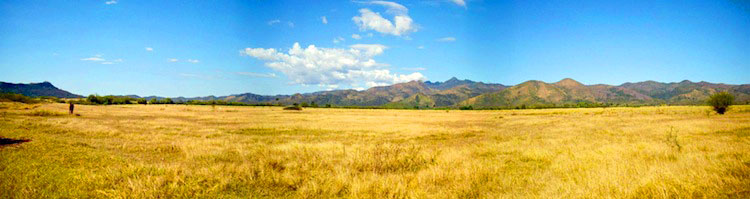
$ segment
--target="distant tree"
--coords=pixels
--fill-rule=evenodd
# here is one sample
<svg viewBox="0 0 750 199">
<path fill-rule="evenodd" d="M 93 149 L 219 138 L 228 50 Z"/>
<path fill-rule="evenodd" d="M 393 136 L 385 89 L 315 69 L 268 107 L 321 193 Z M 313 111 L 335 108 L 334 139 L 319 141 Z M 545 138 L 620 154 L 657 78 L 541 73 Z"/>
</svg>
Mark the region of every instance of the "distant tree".
<svg viewBox="0 0 750 199">
<path fill-rule="evenodd" d="M 147 100 L 144 98 L 138 98 L 137 101 L 138 104 L 147 104 Z"/>
<path fill-rule="evenodd" d="M 473 108 L 470 104 L 469 106 L 462 106 L 458 108 L 461 110 L 473 110 Z"/>
<path fill-rule="evenodd" d="M 734 100 L 734 96 L 727 92 L 721 92 L 711 95 L 710 97 L 707 102 L 708 102 L 708 104 L 712 106 L 715 111 L 719 114 L 724 114 L 730 105 L 732 105 Z"/>
<path fill-rule="evenodd" d="M 156 98 L 153 98 L 147 102 L 150 104 L 159 104 L 159 102 Z"/>
</svg>

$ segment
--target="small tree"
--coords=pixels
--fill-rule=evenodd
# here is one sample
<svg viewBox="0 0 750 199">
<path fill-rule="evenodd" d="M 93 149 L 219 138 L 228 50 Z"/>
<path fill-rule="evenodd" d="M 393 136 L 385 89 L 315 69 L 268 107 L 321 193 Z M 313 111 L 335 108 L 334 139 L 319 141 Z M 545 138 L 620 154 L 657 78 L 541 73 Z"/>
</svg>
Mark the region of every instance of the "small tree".
<svg viewBox="0 0 750 199">
<path fill-rule="evenodd" d="M 729 106 L 733 104 L 734 98 L 730 93 L 726 92 L 721 92 L 711 95 L 710 97 L 707 102 L 708 102 L 708 104 L 712 106 L 715 111 L 719 114 L 724 114 Z"/>
</svg>

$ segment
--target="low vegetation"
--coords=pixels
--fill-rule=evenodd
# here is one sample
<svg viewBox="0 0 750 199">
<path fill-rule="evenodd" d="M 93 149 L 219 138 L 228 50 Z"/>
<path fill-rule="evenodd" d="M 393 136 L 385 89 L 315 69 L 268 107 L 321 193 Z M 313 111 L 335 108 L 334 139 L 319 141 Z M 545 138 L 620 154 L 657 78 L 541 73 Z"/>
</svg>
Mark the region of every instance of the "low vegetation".
<svg viewBox="0 0 750 199">
<path fill-rule="evenodd" d="M 0 110 L 0 138 L 33 141 L 0 147 L 0 198 L 351 198 L 749 198 L 750 192 L 750 105 L 737 105 L 723 115 L 705 116 L 709 106 L 516 110 L 483 111 L 326 109 L 312 107 L 293 115 L 279 107 L 161 105 L 157 106 L 125 105 L 102 106 L 76 105 L 80 117 L 35 117 L 37 109 L 63 114 L 69 107 L 65 104 L 46 103 L 28 111 L 12 105 Z"/>
<path fill-rule="evenodd" d="M 712 106 L 714 111 L 715 111 L 719 114 L 724 114 L 727 110 L 729 106 L 733 104 L 734 100 L 734 96 L 727 92 L 719 92 L 709 96 L 711 97 L 707 100 L 708 104 Z"/>
</svg>

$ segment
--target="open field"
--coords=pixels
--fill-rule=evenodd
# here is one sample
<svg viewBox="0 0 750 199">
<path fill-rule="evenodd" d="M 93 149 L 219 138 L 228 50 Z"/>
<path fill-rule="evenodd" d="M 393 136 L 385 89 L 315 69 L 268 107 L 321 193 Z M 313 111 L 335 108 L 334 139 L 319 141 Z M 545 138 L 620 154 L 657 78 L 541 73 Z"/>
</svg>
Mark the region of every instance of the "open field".
<svg viewBox="0 0 750 199">
<path fill-rule="evenodd" d="M 2 103 L 0 107 L 0 137 L 32 140 L 21 144 L 0 146 L 0 198 L 147 198 L 164 197 L 233 198 L 275 198 L 279 197 L 306 198 L 354 197 L 361 198 L 638 198 L 750 198 L 750 106 L 735 106 L 725 115 L 717 115 L 700 106 L 482 111 L 323 109 L 306 109 L 302 111 L 285 111 L 278 107 L 247 107 L 164 105 L 76 106 L 77 116 L 68 115 L 66 104 L 45 104 L 34 108 L 26 104 Z"/>
</svg>

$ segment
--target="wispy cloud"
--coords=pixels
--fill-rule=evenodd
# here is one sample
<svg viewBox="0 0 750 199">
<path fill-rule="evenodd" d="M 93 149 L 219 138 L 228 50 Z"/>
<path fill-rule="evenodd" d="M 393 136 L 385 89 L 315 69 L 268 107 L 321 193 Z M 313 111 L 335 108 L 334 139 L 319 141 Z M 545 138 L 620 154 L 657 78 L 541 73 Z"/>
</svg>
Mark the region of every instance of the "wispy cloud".
<svg viewBox="0 0 750 199">
<path fill-rule="evenodd" d="M 94 62 L 98 62 L 101 64 L 109 65 L 121 62 L 123 62 L 123 59 L 119 58 L 111 61 L 107 61 L 107 59 L 103 58 L 102 59 L 102 55 L 96 55 L 94 56 L 80 59 L 80 60 L 85 61 Z"/>
<path fill-rule="evenodd" d="M 289 21 L 288 23 L 287 21 L 287 25 L 291 28 L 294 28 L 295 24 L 293 22 Z"/>
<path fill-rule="evenodd" d="M 456 38 L 452 37 L 442 37 L 444 38 L 440 38 L 435 41 L 442 42 L 452 42 L 456 41 Z"/>
<path fill-rule="evenodd" d="M 425 49 L 425 46 L 421 45 L 416 48 L 418 49 Z"/>
<path fill-rule="evenodd" d="M 250 77 L 267 78 L 275 78 L 278 76 L 274 73 L 264 73 L 246 72 L 236 72 L 237 75 L 247 76 Z"/>
<path fill-rule="evenodd" d="M 271 20 L 266 23 L 269 25 L 273 25 L 277 23 L 278 23 L 282 22 L 278 19 L 274 19 L 276 20 Z"/>
<path fill-rule="evenodd" d="M 323 24 L 327 24 L 328 22 L 327 17 L 325 16 L 321 16 L 321 21 Z"/>
<path fill-rule="evenodd" d="M 150 52 L 153 51 L 153 48 L 149 47 L 145 47 L 145 50 Z"/>
<path fill-rule="evenodd" d="M 94 56 L 96 57 L 93 57 L 83 58 L 79 60 L 86 61 L 90 61 L 97 62 L 106 61 L 106 60 L 100 57 L 98 57 Z"/>
<path fill-rule="evenodd" d="M 178 75 L 185 77 L 200 77 L 200 75 L 189 73 L 181 73 Z"/>
<path fill-rule="evenodd" d="M 191 59 L 187 59 L 187 62 L 194 63 L 199 63 L 199 60 Z"/>
<path fill-rule="evenodd" d="M 353 34 L 350 36 L 354 39 L 358 40 L 362 38 L 359 34 Z"/>
<path fill-rule="evenodd" d="M 105 4 L 110 5 L 119 3 L 116 1 L 118 0 L 109 0 L 111 1 L 106 1 Z"/>
<path fill-rule="evenodd" d="M 466 3 L 465 0 L 449 0 L 452 2 L 457 5 L 464 7 L 466 7 Z"/>
<path fill-rule="evenodd" d="M 169 58 L 168 61 L 171 62 L 178 62 L 179 60 L 175 58 Z"/>
<path fill-rule="evenodd" d="M 341 42 L 346 40 L 342 37 L 337 37 L 333 39 L 333 43 L 336 44 L 340 43 Z"/>
<path fill-rule="evenodd" d="M 426 68 L 422 67 L 414 67 L 410 68 L 406 67 L 408 68 L 401 68 L 402 70 L 413 71 L 422 71 L 427 70 Z"/>
</svg>

